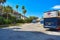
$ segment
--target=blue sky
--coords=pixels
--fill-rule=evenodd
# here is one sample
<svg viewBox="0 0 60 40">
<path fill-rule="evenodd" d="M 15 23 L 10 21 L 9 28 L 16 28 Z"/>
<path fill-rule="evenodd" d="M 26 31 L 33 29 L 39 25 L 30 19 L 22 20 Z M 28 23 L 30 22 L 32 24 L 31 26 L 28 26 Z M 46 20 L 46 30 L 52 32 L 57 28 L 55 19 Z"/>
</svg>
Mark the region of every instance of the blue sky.
<svg viewBox="0 0 60 40">
<path fill-rule="evenodd" d="M 60 0 L 7 0 L 5 4 L 5 5 L 9 5 L 13 7 L 14 10 L 16 10 L 15 6 L 18 4 L 19 6 L 18 12 L 22 13 L 22 11 L 21 7 L 24 5 L 25 6 L 27 11 L 26 16 L 36 16 L 41 18 L 43 16 L 43 12 L 47 11 L 48 10 L 52 10 L 54 8 L 55 9 L 56 8 L 60 8 Z"/>
</svg>

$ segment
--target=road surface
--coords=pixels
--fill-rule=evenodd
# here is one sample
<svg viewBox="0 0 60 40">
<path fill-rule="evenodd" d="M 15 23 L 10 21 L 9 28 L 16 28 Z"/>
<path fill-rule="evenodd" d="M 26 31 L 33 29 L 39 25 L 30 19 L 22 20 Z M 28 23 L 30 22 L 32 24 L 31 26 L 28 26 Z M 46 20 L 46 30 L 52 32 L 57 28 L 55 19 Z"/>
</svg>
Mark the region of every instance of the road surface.
<svg viewBox="0 0 60 40">
<path fill-rule="evenodd" d="M 25 24 L 21 26 L 14 26 L 3 28 L 0 29 L 0 40 L 60 40 L 60 32 L 51 31 L 47 31 L 38 23 L 28 23 L 30 24 Z"/>
</svg>

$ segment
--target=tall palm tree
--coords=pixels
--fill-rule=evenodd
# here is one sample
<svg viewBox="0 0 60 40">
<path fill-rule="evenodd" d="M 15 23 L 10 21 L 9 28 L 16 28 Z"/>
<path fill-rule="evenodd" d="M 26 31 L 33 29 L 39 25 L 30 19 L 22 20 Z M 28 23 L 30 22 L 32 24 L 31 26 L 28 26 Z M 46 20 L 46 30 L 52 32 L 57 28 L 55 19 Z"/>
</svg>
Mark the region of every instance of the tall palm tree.
<svg viewBox="0 0 60 40">
<path fill-rule="evenodd" d="M 13 11 L 12 7 L 10 7 L 9 5 L 3 8 L 5 9 L 3 10 L 6 14 L 8 12 L 9 13 L 13 13 Z"/>
<path fill-rule="evenodd" d="M 27 11 L 25 8 L 23 11 L 24 17 Z"/>
<path fill-rule="evenodd" d="M 17 13 L 18 11 L 18 7 L 20 6 L 16 5 Z"/>
<path fill-rule="evenodd" d="M 2 4 L 3 4 L 7 1 L 5 0 L 0 0 L 0 7 L 1 5 Z M 1 8 L 0 9 L 1 9 L 0 13 L 2 14 L 3 11 L 3 7 Z M 4 17 L 2 15 L 0 16 Z"/>
<path fill-rule="evenodd" d="M 25 6 L 22 6 L 22 9 L 25 9 Z"/>
<path fill-rule="evenodd" d="M 24 17 L 25 17 L 25 14 L 26 14 L 27 10 L 25 9 L 25 6 L 22 6 L 22 12 L 24 14 Z M 25 19 L 25 18 L 24 18 Z"/>
<path fill-rule="evenodd" d="M 3 2 L 3 5 L 6 1 L 7 0 L 3 0 L 2 4 Z"/>
<path fill-rule="evenodd" d="M 1 7 L 1 4 L 3 4 L 7 1 L 5 0 L 0 0 L 0 5 Z M 3 5 L 2 8 L 0 8 L 2 10 L 0 11 L 2 14 L 3 10 L 3 7 L 4 9 Z"/>
<path fill-rule="evenodd" d="M 7 19 L 8 19 L 8 15 L 9 13 L 13 13 L 13 11 L 12 7 L 8 6 L 7 6 L 5 7 L 4 8 L 4 13 L 8 14 L 7 15 Z"/>
<path fill-rule="evenodd" d="M 4 4 L 6 1 L 7 0 L 0 0 L 0 4 Z"/>
</svg>

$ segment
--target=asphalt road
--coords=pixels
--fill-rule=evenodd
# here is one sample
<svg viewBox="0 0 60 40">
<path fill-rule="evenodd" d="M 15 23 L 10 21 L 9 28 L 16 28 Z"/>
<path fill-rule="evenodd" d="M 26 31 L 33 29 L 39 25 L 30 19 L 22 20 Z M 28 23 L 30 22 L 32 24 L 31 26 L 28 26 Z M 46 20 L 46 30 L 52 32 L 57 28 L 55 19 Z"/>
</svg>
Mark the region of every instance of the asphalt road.
<svg viewBox="0 0 60 40">
<path fill-rule="evenodd" d="M 41 25 L 38 23 L 28 23 L 30 24 L 25 24 L 21 26 L 13 26 L 0 29 L 0 40 L 60 40 L 60 32 L 54 31 L 45 31 L 47 30 L 43 28 L 42 25 Z"/>
</svg>

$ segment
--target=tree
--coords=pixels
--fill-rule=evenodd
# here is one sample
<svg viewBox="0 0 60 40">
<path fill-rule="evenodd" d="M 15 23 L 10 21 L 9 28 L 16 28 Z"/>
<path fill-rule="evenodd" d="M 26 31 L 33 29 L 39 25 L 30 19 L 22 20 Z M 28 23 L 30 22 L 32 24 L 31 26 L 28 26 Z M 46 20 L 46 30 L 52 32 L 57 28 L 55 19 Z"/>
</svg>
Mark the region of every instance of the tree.
<svg viewBox="0 0 60 40">
<path fill-rule="evenodd" d="M 0 0 L 0 13 L 2 14 L 3 10 L 3 6 L 1 4 L 3 4 L 7 1 L 5 0 Z M 1 15 L 1 16 L 2 16 L 2 15 Z"/>
<path fill-rule="evenodd" d="M 5 3 L 7 1 L 5 0 L 0 0 L 0 5 Z M 2 9 L 4 8 L 1 8 L 2 12 L 3 10 Z"/>
<path fill-rule="evenodd" d="M 11 8 L 8 4 L 8 6 L 4 7 L 3 12 L 7 14 L 7 18 L 8 20 L 8 15 L 9 13 L 13 13 L 13 11 L 12 6 Z"/>
<path fill-rule="evenodd" d="M 6 1 L 7 0 L 0 0 L 0 4 L 4 4 Z"/>
<path fill-rule="evenodd" d="M 5 3 L 7 1 L 5 0 L 0 0 L 0 5 Z M 4 8 L 1 8 L 2 12 L 3 10 L 2 9 Z M 2 5 L 2 7 L 3 7 L 3 6 Z"/>
<path fill-rule="evenodd" d="M 27 11 L 27 10 L 24 9 L 23 11 L 24 17 L 25 15 Z"/>
<path fill-rule="evenodd" d="M 4 7 L 3 12 L 6 13 L 13 13 L 13 11 L 12 7 L 8 5 L 9 6 Z"/>
<path fill-rule="evenodd" d="M 25 9 L 24 5 L 23 7 L 22 5 L 22 9 Z"/>
<path fill-rule="evenodd" d="M 20 6 L 16 5 L 16 8 L 18 12 L 18 7 Z"/>
<path fill-rule="evenodd" d="M 2 13 L 3 9 L 3 5 L 2 7 L 1 4 L 3 4 L 7 1 L 5 0 L 0 0 L 0 13 Z M 1 16 L 2 16 L 3 15 L 1 15 Z"/>
<path fill-rule="evenodd" d="M 38 17 L 32 16 L 28 17 L 33 20 L 36 19 L 38 19 Z"/>
<path fill-rule="evenodd" d="M 22 12 L 24 15 L 25 17 L 25 15 L 27 11 L 25 8 L 25 6 L 22 6 Z M 24 18 L 24 19 L 25 19 L 26 18 Z"/>
</svg>

